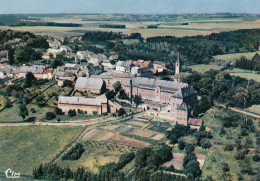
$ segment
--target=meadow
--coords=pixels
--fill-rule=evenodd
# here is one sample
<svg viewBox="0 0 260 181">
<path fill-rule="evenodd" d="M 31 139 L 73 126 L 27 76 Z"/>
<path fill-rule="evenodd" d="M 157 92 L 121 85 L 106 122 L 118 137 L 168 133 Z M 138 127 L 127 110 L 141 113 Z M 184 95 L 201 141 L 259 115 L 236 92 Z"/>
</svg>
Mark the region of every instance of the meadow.
<svg viewBox="0 0 260 181">
<path fill-rule="evenodd" d="M 67 144 L 71 142 L 76 135 L 80 133 L 83 128 L 79 127 L 63 127 L 41 126 L 30 126 L 26 127 L 0 127 L 0 143 L 1 147 L 0 152 L 0 172 L 4 172 L 7 168 L 11 168 L 11 169 L 21 173 L 23 175 L 31 175 L 34 167 L 38 166 L 41 163 L 47 163 L 51 161 Z"/>
</svg>

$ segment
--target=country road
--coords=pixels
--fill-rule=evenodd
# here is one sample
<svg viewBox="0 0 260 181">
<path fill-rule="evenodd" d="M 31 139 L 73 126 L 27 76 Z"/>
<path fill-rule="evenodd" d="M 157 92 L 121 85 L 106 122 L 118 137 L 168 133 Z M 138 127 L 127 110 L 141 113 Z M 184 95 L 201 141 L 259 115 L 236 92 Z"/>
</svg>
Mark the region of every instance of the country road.
<svg viewBox="0 0 260 181">
<path fill-rule="evenodd" d="M 7 126 L 36 126 L 41 125 L 58 126 L 79 126 L 84 127 L 89 125 L 93 125 L 98 123 L 102 123 L 110 121 L 117 120 L 122 118 L 124 117 L 117 117 L 103 116 L 105 117 L 100 117 L 87 120 L 77 120 L 73 121 L 59 122 L 42 122 L 22 123 L 0 123 L 0 127 Z M 145 112 L 138 112 L 136 114 L 142 114 Z M 127 116 L 125 117 L 129 117 L 131 116 Z"/>
</svg>

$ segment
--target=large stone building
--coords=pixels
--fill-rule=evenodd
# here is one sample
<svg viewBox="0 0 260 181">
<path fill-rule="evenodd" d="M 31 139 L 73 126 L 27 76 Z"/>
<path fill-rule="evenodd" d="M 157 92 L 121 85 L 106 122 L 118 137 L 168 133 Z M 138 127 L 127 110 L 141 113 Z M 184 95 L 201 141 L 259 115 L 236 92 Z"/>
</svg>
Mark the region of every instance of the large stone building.
<svg viewBox="0 0 260 181">
<path fill-rule="evenodd" d="M 108 113 L 108 103 L 107 99 L 90 98 L 78 97 L 74 96 L 74 97 L 63 96 L 59 96 L 58 105 L 58 106 L 62 111 L 66 113 L 70 110 L 74 110 L 76 111 L 80 110 L 83 111 L 83 112 L 91 115 L 96 113 L 100 115 L 101 114 Z"/>
<path fill-rule="evenodd" d="M 123 87 L 128 95 L 132 97 L 136 95 L 140 95 L 144 99 L 150 100 L 156 102 L 164 103 L 168 105 L 166 111 L 171 113 L 175 115 L 175 119 L 178 120 L 187 121 L 190 116 L 191 111 L 194 105 L 197 101 L 197 92 L 191 87 L 188 84 L 179 82 L 170 81 L 153 79 L 140 77 L 136 77 L 131 80 L 123 84 Z"/>
<path fill-rule="evenodd" d="M 91 78 L 83 77 L 79 77 L 76 82 L 75 89 L 75 90 L 85 92 L 85 91 L 90 92 L 96 94 L 102 94 L 106 89 L 106 85 L 104 81 L 102 79 L 98 78 Z"/>
</svg>

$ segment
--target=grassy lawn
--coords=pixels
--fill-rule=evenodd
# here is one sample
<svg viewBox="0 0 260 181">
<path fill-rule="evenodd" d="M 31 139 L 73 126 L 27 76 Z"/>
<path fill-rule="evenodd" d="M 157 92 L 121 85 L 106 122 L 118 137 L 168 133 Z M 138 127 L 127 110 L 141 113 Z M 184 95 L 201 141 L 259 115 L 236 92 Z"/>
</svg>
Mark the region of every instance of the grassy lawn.
<svg viewBox="0 0 260 181">
<path fill-rule="evenodd" d="M 14 105 L 13 103 L 13 106 L 9 108 L 7 108 L 0 112 L 0 123 L 6 122 L 4 123 L 11 122 L 21 122 L 23 121 L 21 117 L 19 115 L 19 106 L 16 102 Z"/>
<path fill-rule="evenodd" d="M 210 70 L 210 69 L 219 70 L 225 66 L 213 64 L 199 64 L 197 65 L 188 66 L 188 68 L 190 68 L 194 71 L 200 72 L 203 73 Z"/>
<path fill-rule="evenodd" d="M 213 56 L 213 57 L 215 60 L 223 65 L 227 65 L 225 64 L 232 62 L 230 63 L 235 63 L 236 59 L 238 59 L 242 56 L 244 56 L 248 58 L 249 59 L 251 59 L 256 53 L 260 54 L 260 51 L 256 51 L 256 52 L 239 53 L 228 54 L 220 55 Z"/>
<path fill-rule="evenodd" d="M 251 79 L 256 81 L 259 82 L 260 82 L 260 74 L 256 72 L 248 70 L 236 68 L 235 68 L 229 73 L 233 76 L 237 76 L 248 79 L 248 80 L 252 80 Z"/>
<path fill-rule="evenodd" d="M 66 127 L 37 126 L 29 126 L 27 127 L 0 127 L 0 172 L 4 172 L 7 168 L 11 168 L 11 169 L 21 173 L 23 175 L 31 175 L 33 168 L 43 162 L 49 162 L 84 128 Z"/>
</svg>

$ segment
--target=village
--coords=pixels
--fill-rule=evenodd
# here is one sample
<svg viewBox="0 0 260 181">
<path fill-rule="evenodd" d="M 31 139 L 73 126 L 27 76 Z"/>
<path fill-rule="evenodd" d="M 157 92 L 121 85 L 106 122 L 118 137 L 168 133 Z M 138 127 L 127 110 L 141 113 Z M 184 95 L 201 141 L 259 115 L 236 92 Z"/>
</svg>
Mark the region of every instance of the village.
<svg viewBox="0 0 260 181">
<path fill-rule="evenodd" d="M 170 120 L 173 126 L 175 123 L 186 125 L 190 119 L 190 124 L 201 126 L 196 124 L 197 120 L 191 119 L 191 111 L 198 99 L 196 91 L 186 83 L 181 83 L 180 78 L 191 74 L 187 72 L 182 72 L 181 66 L 181 56 L 179 54 L 175 64 L 175 75 L 171 76 L 172 80 L 161 80 L 155 76 L 164 73 L 167 69 L 165 63 L 161 61 L 138 60 L 134 61 L 130 60 L 126 61 L 122 61 L 118 59 L 118 55 L 112 55 L 108 58 L 103 54 L 96 54 L 87 50 L 73 53 L 71 48 L 67 46 L 61 45 L 61 39 L 48 38 L 49 47 L 46 52 L 42 53 L 42 60 L 50 61 L 58 56 L 69 58 L 71 61 L 55 68 L 51 68 L 47 64 L 33 62 L 31 65 L 12 66 L 8 64 L 8 51 L 1 52 L 0 78 L 2 83 L 9 85 L 13 85 L 12 81 L 24 79 L 29 72 L 38 80 L 55 80 L 58 87 L 62 87 L 65 83 L 71 85 L 72 90 L 68 96 L 60 95 L 57 101 L 53 104 L 64 113 L 78 112 L 90 115 L 117 115 L 132 114 L 132 111 L 139 109 L 147 112 L 148 115 Z M 23 41 L 17 39 L 10 42 L 12 46 L 16 46 Z M 132 108 L 125 112 L 124 104 Z M 72 37 L 70 41 L 79 41 L 76 37 Z"/>
</svg>

